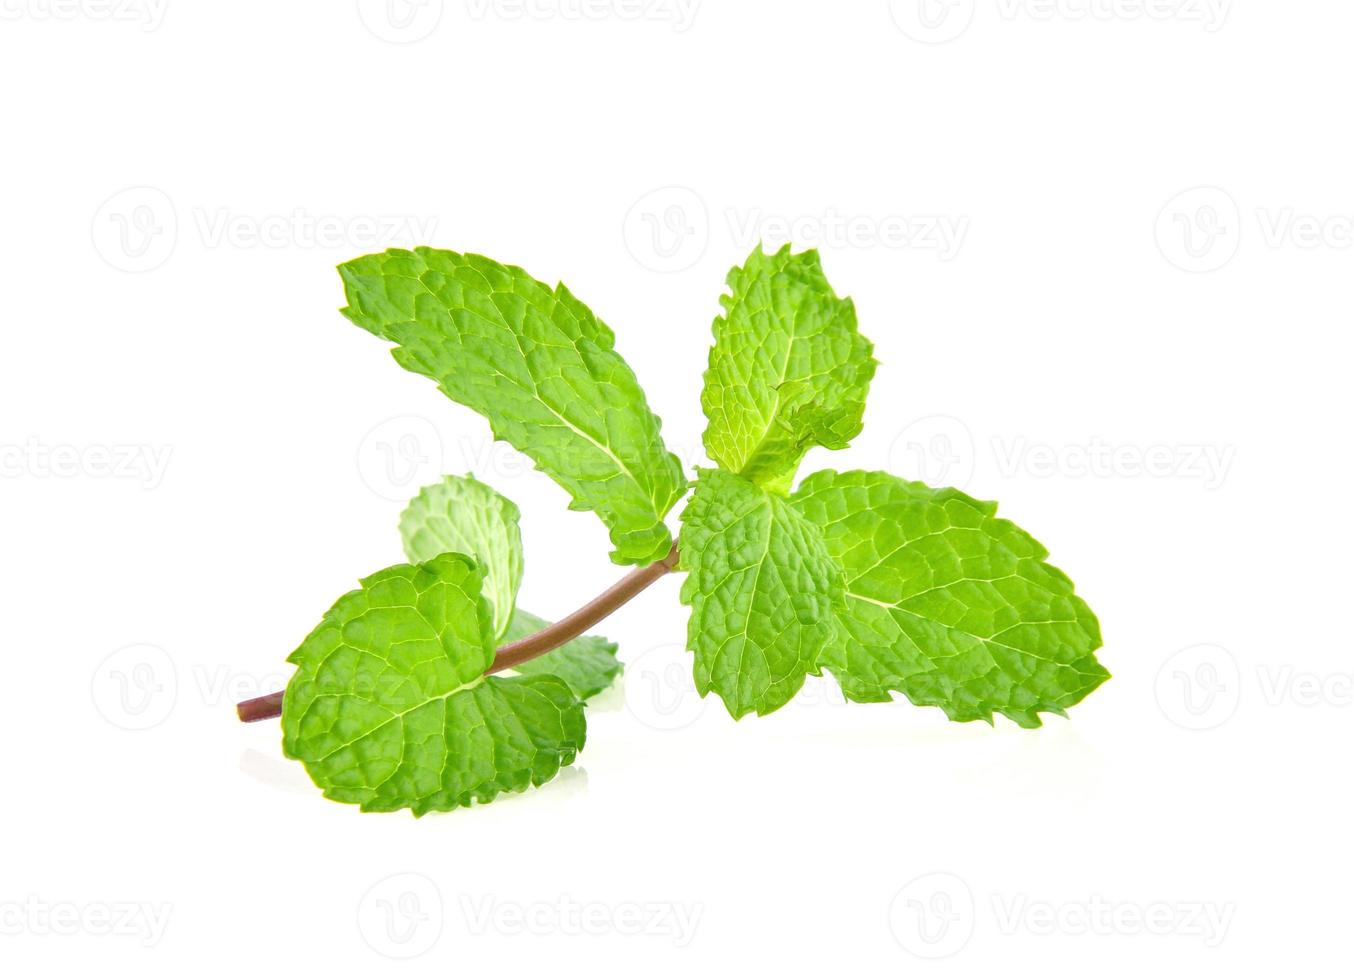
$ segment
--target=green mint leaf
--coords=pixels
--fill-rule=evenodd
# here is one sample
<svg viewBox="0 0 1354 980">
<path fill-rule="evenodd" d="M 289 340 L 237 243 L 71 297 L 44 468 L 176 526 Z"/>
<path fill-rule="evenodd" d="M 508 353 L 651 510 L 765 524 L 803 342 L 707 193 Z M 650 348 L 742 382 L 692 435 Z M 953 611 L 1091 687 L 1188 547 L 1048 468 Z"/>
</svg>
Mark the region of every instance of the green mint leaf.
<svg viewBox="0 0 1354 980">
<path fill-rule="evenodd" d="M 544 655 L 517 665 L 513 669 L 518 675 L 552 675 L 566 682 L 578 698 L 586 701 L 607 690 L 621 673 L 622 666 L 616 655 L 617 645 L 599 636 L 583 635 Z M 539 631 L 550 625 L 547 621 L 518 608 L 503 642 L 515 642 Z"/>
<path fill-rule="evenodd" d="M 494 656 L 491 616 L 482 594 L 483 569 L 466 555 L 445 554 L 423 564 L 393 566 L 362 580 L 360 588 L 341 597 L 288 660 L 298 667 L 283 696 L 284 753 L 303 762 L 310 776 L 331 800 L 359 804 L 364 811 L 412 810 L 415 815 L 493 800 L 498 794 L 543 784 L 572 762 L 585 742 L 584 708 L 565 683 L 554 677 L 483 677 Z"/>
<path fill-rule="evenodd" d="M 519 525 L 520 513 L 516 505 L 490 487 L 471 477 L 446 476 L 441 483 L 425 487 L 409 504 L 400 518 L 400 530 L 406 556 L 411 563 L 425 562 L 449 551 L 474 556 L 485 570 L 484 595 L 491 608 L 494 640 L 501 640 L 509 629 L 523 572 L 523 555 Z"/>
<path fill-rule="evenodd" d="M 707 453 L 723 468 L 771 489 L 786 492 L 805 453 L 814 445 L 840 450 L 860 432 L 867 390 L 876 367 L 870 342 L 859 334 L 853 301 L 837 298 L 826 278 L 816 249 L 792 256 L 789 245 L 769 256 L 758 246 L 743 267 L 733 269 L 727 279 L 731 294 L 720 297 L 725 313 L 714 321 L 714 337 L 701 402 L 709 422 L 703 438 Z"/>
<path fill-rule="evenodd" d="M 702 470 L 693 495 L 682 515 L 680 542 L 681 566 L 689 573 L 681 589 L 681 600 L 691 607 L 687 644 L 695 655 L 694 677 L 701 696 L 714 689 L 735 719 L 751 711 L 765 715 L 787 703 L 801 687 L 807 674 L 819 674 L 818 658 L 834 637 L 834 606 L 842 601 L 842 571 L 828 553 L 820 532 L 797 512 L 784 497 L 766 491 L 742 477 L 720 470 Z"/>
<path fill-rule="evenodd" d="M 915 704 L 940 706 L 953 721 L 990 720 L 996 710 L 1024 727 L 1039 727 L 1041 710 L 1061 714 L 1110 676 L 1092 654 L 1102 644 L 1097 618 L 1075 593 L 1068 577 L 1044 561 L 1048 551 L 1015 524 L 996 517 L 996 504 L 976 500 L 952 489 L 934 489 L 884 473 L 823 471 L 808 477 L 790 499 L 789 505 L 820 529 L 828 550 L 845 572 L 845 599 L 836 642 L 824 650 L 819 662 L 835 675 L 848 698 L 861 702 L 886 701 L 898 690 Z"/>
<path fill-rule="evenodd" d="M 493 434 L 527 455 L 572 496 L 571 508 L 595 511 L 609 529 L 617 563 L 644 564 L 666 556 L 672 539 L 662 520 L 686 489 L 680 463 L 663 445 L 659 426 L 629 365 L 613 350 L 613 332 L 561 284 L 552 289 L 521 270 L 478 256 L 419 247 L 416 251 L 397 250 L 362 257 L 339 266 L 349 305 L 342 312 L 357 325 L 396 344 L 394 358 L 407 369 L 434 379 L 448 397 L 475 410 L 490 422 Z"/>
</svg>

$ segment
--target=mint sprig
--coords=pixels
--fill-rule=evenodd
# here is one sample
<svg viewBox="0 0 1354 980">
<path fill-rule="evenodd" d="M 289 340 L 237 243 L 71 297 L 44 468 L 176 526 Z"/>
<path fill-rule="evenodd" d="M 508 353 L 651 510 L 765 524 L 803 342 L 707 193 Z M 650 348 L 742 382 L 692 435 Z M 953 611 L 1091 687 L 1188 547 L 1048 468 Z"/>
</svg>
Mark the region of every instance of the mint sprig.
<svg viewBox="0 0 1354 980">
<path fill-rule="evenodd" d="M 697 689 L 718 694 L 733 717 L 770 714 L 791 700 L 809 675 L 831 674 L 852 702 L 890 702 L 896 692 L 961 722 L 1005 716 L 1024 728 L 1039 727 L 1042 713 L 1063 714 L 1110 676 L 1094 655 L 1102 643 L 1097 619 L 1041 545 L 987 502 L 879 472 L 825 470 L 794 481 L 809 448 L 844 449 L 859 432 L 876 363 L 850 300 L 835 295 L 815 251 L 794 254 L 788 247 L 770 255 L 758 249 L 729 276 L 700 399 L 709 421 L 704 443 L 716 467 L 699 469 L 681 520 L 678 549 L 663 519 L 689 488 L 633 373 L 613 348 L 612 332 L 561 285 L 552 289 L 518 269 L 485 258 L 426 248 L 366 256 L 340 266 L 352 321 L 396 344 L 395 359 L 489 419 L 494 434 L 522 451 L 569 493 L 571 508 L 595 511 L 610 534 L 615 562 L 641 566 L 595 600 L 552 624 L 516 607 L 524 556 L 515 505 L 475 478 L 451 476 L 419 493 L 400 518 L 408 562 L 376 573 L 336 603 L 290 659 L 298 668 L 286 691 L 240 705 L 245 721 L 282 714 L 285 753 L 301 761 L 328 797 L 370 810 L 446 810 L 543 783 L 572 761 L 585 742 L 585 701 L 609 687 L 620 673 L 615 644 L 585 632 L 669 571 L 686 572 L 680 599 L 691 608 L 687 637 Z"/>
</svg>

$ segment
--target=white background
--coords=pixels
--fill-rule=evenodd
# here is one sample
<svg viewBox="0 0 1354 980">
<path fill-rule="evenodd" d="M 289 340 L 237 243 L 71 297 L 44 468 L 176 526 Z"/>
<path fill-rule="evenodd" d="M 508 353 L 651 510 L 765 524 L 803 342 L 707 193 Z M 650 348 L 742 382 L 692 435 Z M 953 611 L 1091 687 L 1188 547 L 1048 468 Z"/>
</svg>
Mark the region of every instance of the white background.
<svg viewBox="0 0 1354 980">
<path fill-rule="evenodd" d="M 416 8 L 347 2 L 146 5 L 142 0 L 2 0 L 3 184 L 0 188 L 0 594 L 4 595 L 4 804 L 0 819 L 0 961 L 7 976 L 318 976 L 625 975 L 1180 977 L 1233 972 L 1333 975 L 1349 955 L 1351 671 L 1348 393 L 1351 249 L 1350 4 L 1088 0 L 927 3 L 688 2 L 427 0 Z M 285 681 L 284 657 L 356 578 L 401 559 L 395 523 L 403 501 L 442 472 L 475 472 L 522 505 L 528 561 L 523 606 L 558 616 L 616 579 L 603 529 L 464 410 L 394 364 L 380 342 L 340 318 L 339 260 L 415 241 L 491 255 L 568 285 L 609 322 L 687 464 L 700 459 L 699 383 L 723 277 L 761 235 L 778 245 L 790 229 L 856 304 L 881 362 L 862 435 L 848 452 L 813 454 L 806 468 L 884 468 L 990 497 L 1044 542 L 1102 619 L 1112 682 L 1040 731 L 948 723 L 935 708 L 847 705 L 823 682 L 778 715 L 738 722 L 692 694 L 675 576 L 605 624 L 629 665 L 625 687 L 591 711 L 588 747 L 575 767 L 541 790 L 449 816 L 368 815 L 324 800 L 280 749 L 277 724 L 238 725 L 232 703 Z"/>
</svg>

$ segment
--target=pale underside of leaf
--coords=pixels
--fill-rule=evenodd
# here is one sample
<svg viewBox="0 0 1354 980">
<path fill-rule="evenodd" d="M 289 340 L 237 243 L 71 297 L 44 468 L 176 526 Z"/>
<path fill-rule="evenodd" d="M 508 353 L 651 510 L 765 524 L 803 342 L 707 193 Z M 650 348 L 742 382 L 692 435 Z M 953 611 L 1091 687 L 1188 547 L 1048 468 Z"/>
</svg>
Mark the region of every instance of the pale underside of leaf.
<svg viewBox="0 0 1354 980">
<path fill-rule="evenodd" d="M 523 639 L 551 625 L 545 620 L 515 606 L 523 562 L 518 508 L 494 489 L 470 477 L 447 476 L 442 483 L 424 488 L 403 513 L 400 525 L 407 558 L 414 564 L 447 552 L 459 552 L 473 556 L 485 567 L 484 596 L 494 615 L 496 643 L 509 644 Z M 599 636 L 581 636 L 546 654 L 516 666 L 514 674 L 536 676 L 549 674 L 564 680 L 580 699 L 588 699 L 609 688 L 621 671 L 616 645 Z M 499 618 L 507 618 L 506 624 L 499 629 Z"/>
<path fill-rule="evenodd" d="M 474 556 L 485 570 L 484 594 L 492 612 L 495 640 L 501 640 L 509 628 L 523 572 L 523 560 L 518 508 L 508 499 L 472 477 L 446 476 L 442 482 L 425 487 L 412 499 L 400 518 L 400 529 L 406 556 L 411 563 L 425 562 L 449 551 Z"/>
<path fill-rule="evenodd" d="M 287 688 L 283 706 L 284 752 L 301 761 L 328 798 L 378 811 L 410 808 L 416 815 L 491 800 L 501 793 L 541 784 L 573 761 L 586 739 L 582 704 L 564 682 L 552 676 L 503 678 L 482 676 L 494 658 L 491 620 L 482 593 L 483 570 L 467 556 L 446 554 L 420 565 L 398 565 L 362 580 L 362 587 L 342 597 L 289 659 L 298 668 Z"/>
<path fill-rule="evenodd" d="M 811 446 L 842 449 L 860 432 L 866 394 L 876 366 L 870 342 L 858 332 L 854 304 L 848 299 L 838 299 L 824 275 L 816 250 L 793 255 L 788 246 L 771 256 L 758 247 L 743 266 L 732 270 L 728 278 L 730 293 L 720 298 L 725 314 L 714 321 L 715 342 L 711 350 L 701 402 L 709 421 L 703 438 L 708 454 L 725 469 L 771 489 L 787 491 L 800 461 Z"/>
<path fill-rule="evenodd" d="M 1024 727 L 1038 727 L 1040 711 L 1062 714 L 1110 676 L 1093 655 L 1101 643 L 1098 621 L 1062 572 L 1045 563 L 1046 549 L 1014 524 L 996 517 L 996 504 L 977 501 L 955 490 L 931 488 L 883 473 L 822 471 L 807 478 L 791 498 L 791 505 L 821 530 L 828 551 L 844 570 L 845 589 L 836 642 L 825 649 L 820 662 L 836 676 L 848 698 L 861 702 L 887 701 L 896 690 L 917 704 L 940 706 L 953 721 L 989 720 L 998 711 Z"/>
<path fill-rule="evenodd" d="M 614 561 L 640 565 L 663 558 L 672 543 L 663 518 L 684 492 L 685 482 L 678 460 L 664 447 L 659 426 L 631 369 L 614 349 L 612 331 L 561 284 L 552 290 L 520 269 L 479 256 L 421 248 L 366 256 L 340 266 L 349 304 L 343 313 L 365 329 L 398 345 L 392 353 L 403 367 L 434 379 L 445 394 L 487 418 L 495 436 L 522 451 L 572 496 L 571 509 L 595 511 L 611 532 Z"/>
<path fill-rule="evenodd" d="M 695 653 L 694 674 L 699 693 L 717 692 L 735 719 L 751 712 L 764 715 L 786 704 L 801 687 L 807 674 L 818 673 L 817 659 L 834 634 L 832 608 L 841 595 L 840 572 L 828 556 L 820 534 L 779 496 L 765 491 L 741 477 L 721 471 L 702 470 L 693 495 L 682 516 L 681 563 L 688 574 L 682 588 L 682 601 L 691 607 L 687 645 Z"/>
</svg>

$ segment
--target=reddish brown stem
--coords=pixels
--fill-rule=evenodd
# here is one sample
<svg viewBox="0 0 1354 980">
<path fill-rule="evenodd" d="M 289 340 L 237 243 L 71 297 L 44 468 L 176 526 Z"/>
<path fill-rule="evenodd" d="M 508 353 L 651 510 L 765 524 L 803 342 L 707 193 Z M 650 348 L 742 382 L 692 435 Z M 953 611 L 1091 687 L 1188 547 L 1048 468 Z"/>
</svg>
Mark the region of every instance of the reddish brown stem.
<svg viewBox="0 0 1354 980">
<path fill-rule="evenodd" d="M 606 618 L 677 566 L 678 552 L 675 545 L 667 557 L 650 565 L 635 569 L 609 589 L 579 609 L 534 634 L 499 648 L 486 674 L 496 673 L 543 655 L 576 638 Z M 237 706 L 238 718 L 244 722 L 254 722 L 281 715 L 283 692 L 275 692 L 241 702 Z"/>
</svg>

